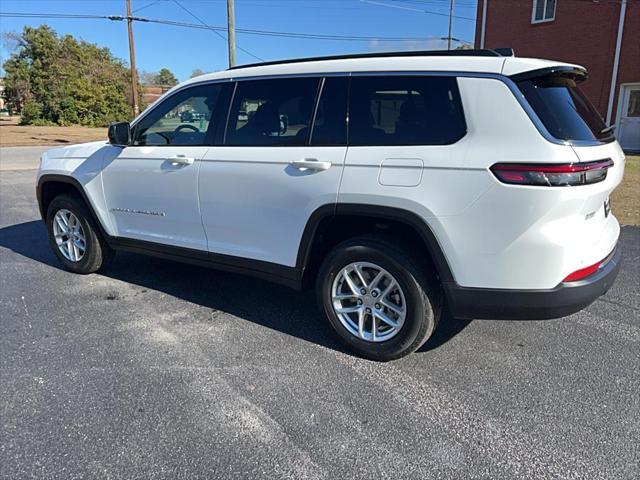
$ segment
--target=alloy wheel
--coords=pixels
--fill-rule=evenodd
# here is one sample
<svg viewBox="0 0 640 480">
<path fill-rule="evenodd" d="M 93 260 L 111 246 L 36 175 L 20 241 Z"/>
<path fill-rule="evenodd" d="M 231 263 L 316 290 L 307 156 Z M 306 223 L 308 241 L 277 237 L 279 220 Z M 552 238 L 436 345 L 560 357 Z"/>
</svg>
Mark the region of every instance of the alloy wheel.
<svg viewBox="0 0 640 480">
<path fill-rule="evenodd" d="M 67 209 L 61 209 L 56 212 L 53 221 L 53 234 L 60 253 L 68 260 L 72 262 L 78 262 L 83 258 L 86 250 L 86 243 L 85 234 L 80 221 L 77 216 Z"/>
<path fill-rule="evenodd" d="M 378 265 L 368 262 L 353 262 L 341 269 L 334 279 L 331 291 L 331 302 L 336 315 L 344 327 L 353 335 L 362 340 L 370 342 L 382 342 L 390 339 L 396 335 L 402 327 L 406 318 L 407 308 L 405 297 L 398 281 L 387 271 Z"/>
</svg>

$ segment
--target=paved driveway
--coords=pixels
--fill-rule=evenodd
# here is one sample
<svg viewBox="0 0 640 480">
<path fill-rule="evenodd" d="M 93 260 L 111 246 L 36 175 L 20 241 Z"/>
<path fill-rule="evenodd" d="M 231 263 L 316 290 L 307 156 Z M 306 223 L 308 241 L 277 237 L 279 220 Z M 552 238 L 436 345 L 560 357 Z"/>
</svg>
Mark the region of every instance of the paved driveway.
<svg viewBox="0 0 640 480">
<path fill-rule="evenodd" d="M 531 322 L 487 321 L 460 322 L 447 318 L 436 335 L 418 354 L 384 365 L 359 359 L 344 351 L 315 308 L 312 294 L 301 294 L 262 281 L 141 256 L 120 253 L 112 267 L 101 275 L 76 276 L 60 269 L 47 244 L 34 199 L 34 170 L 12 171 L 0 171 L 0 478 L 31 478 L 352 478 L 449 479 L 638 478 L 640 474 L 640 229 L 624 227 L 621 242 L 625 260 L 615 288 L 585 311 L 562 320 Z"/>
</svg>

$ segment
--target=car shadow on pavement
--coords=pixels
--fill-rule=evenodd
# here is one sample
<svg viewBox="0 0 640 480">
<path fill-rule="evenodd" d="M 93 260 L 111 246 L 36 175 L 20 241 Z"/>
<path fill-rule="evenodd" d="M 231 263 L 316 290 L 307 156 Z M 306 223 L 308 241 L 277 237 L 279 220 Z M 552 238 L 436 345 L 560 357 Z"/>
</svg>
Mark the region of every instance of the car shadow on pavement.
<svg viewBox="0 0 640 480">
<path fill-rule="evenodd" d="M 345 353 L 349 353 L 317 308 L 314 291 L 300 292 L 259 279 L 151 257 L 119 251 L 112 264 L 99 273 L 104 276 L 164 293 L 206 308 L 223 312 L 283 333 Z M 0 228 L 0 246 L 9 249 L 18 254 L 58 269 L 63 270 L 49 247 L 44 225 L 41 221 L 32 221 Z M 441 322 L 433 337 L 418 350 L 424 352 L 437 348 L 459 333 L 469 322 L 452 319 L 445 308 Z"/>
</svg>

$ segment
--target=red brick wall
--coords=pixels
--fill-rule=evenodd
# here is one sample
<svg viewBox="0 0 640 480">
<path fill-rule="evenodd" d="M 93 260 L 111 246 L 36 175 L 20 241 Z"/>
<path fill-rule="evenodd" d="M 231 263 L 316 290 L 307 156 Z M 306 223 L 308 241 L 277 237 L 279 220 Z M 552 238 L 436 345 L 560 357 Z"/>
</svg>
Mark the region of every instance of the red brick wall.
<svg viewBox="0 0 640 480">
<path fill-rule="evenodd" d="M 617 83 L 640 83 L 640 0 L 632 0 L 628 2 L 624 29 Z M 617 88 L 614 106 L 614 115 L 611 117 L 613 122 L 616 118 L 615 113 L 618 103 L 619 88 Z"/>
<path fill-rule="evenodd" d="M 606 118 L 620 10 L 620 0 L 557 0 L 555 20 L 550 22 L 531 24 L 533 0 L 488 0 L 485 40 L 485 48 L 513 47 L 517 56 L 545 58 L 583 65 L 589 72 L 589 78 L 582 87 L 601 114 Z M 620 64 L 618 82 L 640 81 L 640 0 L 628 0 L 627 10 Z M 476 39 L 476 45 L 480 46 L 483 0 L 478 0 Z"/>
</svg>

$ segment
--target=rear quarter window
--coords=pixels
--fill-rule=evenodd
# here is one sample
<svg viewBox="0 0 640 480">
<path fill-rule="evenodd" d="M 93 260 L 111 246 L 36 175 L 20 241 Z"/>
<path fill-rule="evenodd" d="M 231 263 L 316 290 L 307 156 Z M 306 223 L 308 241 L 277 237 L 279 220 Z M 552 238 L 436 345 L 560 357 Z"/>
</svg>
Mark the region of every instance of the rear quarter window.
<svg viewBox="0 0 640 480">
<path fill-rule="evenodd" d="M 456 77 L 390 76 L 352 77 L 349 111 L 349 145 L 446 145 L 454 143 L 463 137 L 467 132 Z"/>
<path fill-rule="evenodd" d="M 603 119 L 578 86 L 576 80 L 562 75 L 547 75 L 539 77 L 524 79 L 516 82 L 519 89 L 551 135 L 559 140 L 576 141 L 613 141 L 614 137 L 612 131 L 608 129 Z"/>
</svg>

